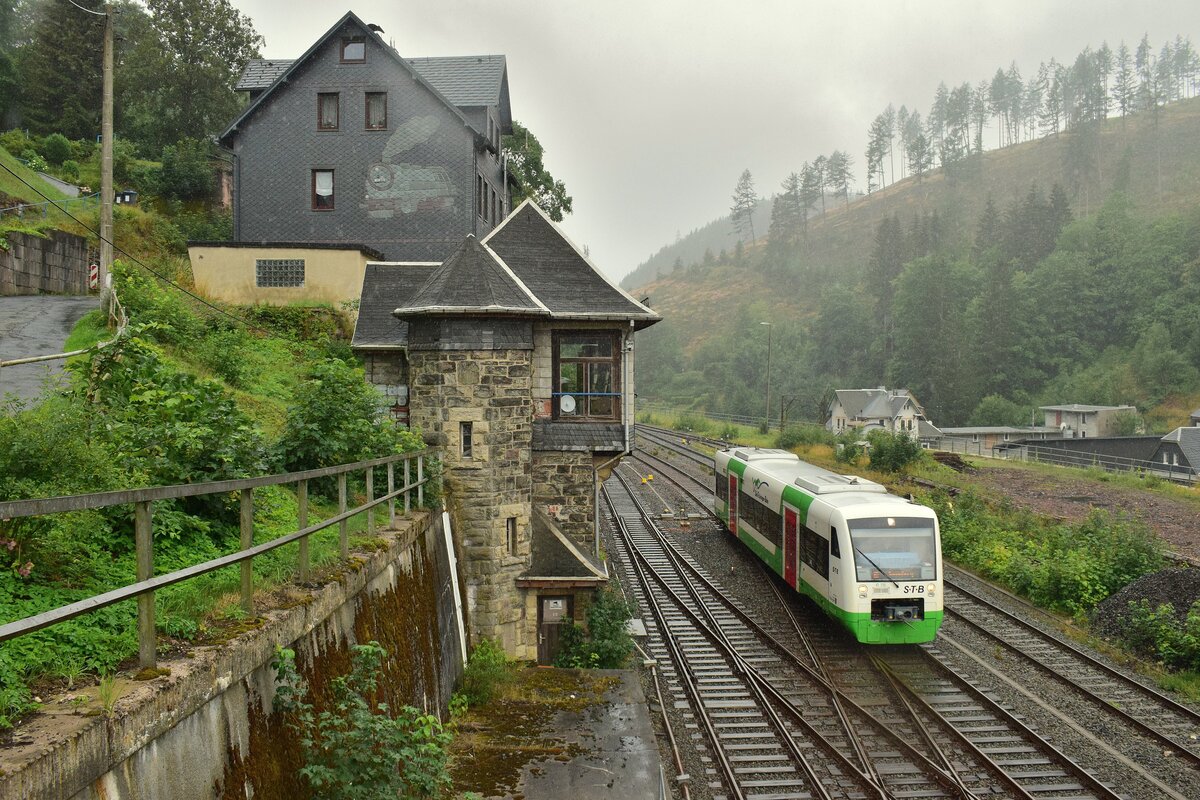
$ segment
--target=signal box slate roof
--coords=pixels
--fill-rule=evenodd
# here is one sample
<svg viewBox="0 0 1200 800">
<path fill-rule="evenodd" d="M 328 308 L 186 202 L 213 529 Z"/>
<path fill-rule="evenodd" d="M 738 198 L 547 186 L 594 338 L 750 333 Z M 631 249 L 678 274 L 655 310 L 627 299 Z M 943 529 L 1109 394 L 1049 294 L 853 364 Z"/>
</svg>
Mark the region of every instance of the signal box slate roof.
<svg viewBox="0 0 1200 800">
<path fill-rule="evenodd" d="M 407 341 L 408 323 L 392 315 L 396 305 L 395 297 L 406 297 L 419 289 L 438 267 L 438 263 L 367 263 L 358 317 L 352 342 L 352 348 L 383 349 L 393 349 Z"/>
<path fill-rule="evenodd" d="M 635 328 L 643 328 L 662 319 L 659 315 L 610 282 L 589 262 L 537 205 L 527 199 L 496 229 L 480 243 L 470 234 L 456 252 L 431 273 L 424 283 L 408 294 L 392 294 L 396 316 L 451 315 L 487 316 L 493 314 L 578 320 L 633 321 Z M 363 298 L 380 295 L 386 290 L 368 283 L 381 280 L 385 273 L 371 271 L 364 280 Z"/>
<path fill-rule="evenodd" d="M 494 252 L 481 245 L 473 235 L 468 235 L 456 251 L 438 267 L 415 292 L 396 307 L 394 312 L 397 316 L 463 314 L 509 314 L 523 316 L 549 316 L 549 310 L 536 299 L 497 256 Z"/>
<path fill-rule="evenodd" d="M 643 328 L 660 320 L 661 316 L 642 304 L 610 281 L 588 260 L 536 204 L 527 199 L 483 240 L 483 244 L 496 253 L 537 299 L 547 307 L 554 318 L 633 320 L 636 328 Z"/>
</svg>

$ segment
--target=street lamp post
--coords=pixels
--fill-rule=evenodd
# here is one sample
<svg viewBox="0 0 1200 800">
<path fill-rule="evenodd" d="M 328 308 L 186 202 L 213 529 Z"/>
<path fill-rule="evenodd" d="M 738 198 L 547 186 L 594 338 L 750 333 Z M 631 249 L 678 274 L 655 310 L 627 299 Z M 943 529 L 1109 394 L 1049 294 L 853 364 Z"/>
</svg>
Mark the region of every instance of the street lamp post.
<svg viewBox="0 0 1200 800">
<path fill-rule="evenodd" d="M 760 325 L 767 326 L 768 330 L 768 341 L 766 379 L 766 400 L 764 422 L 765 429 L 769 432 L 770 422 L 770 383 L 771 361 L 771 330 L 772 326 L 770 322 L 760 322 Z"/>
</svg>

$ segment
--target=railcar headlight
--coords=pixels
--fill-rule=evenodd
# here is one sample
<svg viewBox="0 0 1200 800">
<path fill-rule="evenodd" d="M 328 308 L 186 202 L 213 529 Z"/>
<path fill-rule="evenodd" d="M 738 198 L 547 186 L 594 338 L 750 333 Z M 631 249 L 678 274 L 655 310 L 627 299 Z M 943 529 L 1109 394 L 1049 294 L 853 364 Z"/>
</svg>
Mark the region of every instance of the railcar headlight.
<svg viewBox="0 0 1200 800">
<path fill-rule="evenodd" d="M 932 596 L 936 595 L 937 585 L 935 584 L 929 584 L 927 588 L 927 595 Z"/>
<path fill-rule="evenodd" d="M 858 590 L 859 596 L 864 598 L 867 596 L 868 588 L 866 585 L 859 585 Z"/>
</svg>

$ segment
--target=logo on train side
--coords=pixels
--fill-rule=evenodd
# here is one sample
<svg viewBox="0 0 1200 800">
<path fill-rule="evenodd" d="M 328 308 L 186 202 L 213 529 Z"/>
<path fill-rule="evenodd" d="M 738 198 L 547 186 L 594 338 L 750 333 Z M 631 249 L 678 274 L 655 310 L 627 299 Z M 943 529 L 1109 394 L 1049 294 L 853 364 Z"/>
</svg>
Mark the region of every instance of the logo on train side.
<svg viewBox="0 0 1200 800">
<path fill-rule="evenodd" d="M 752 482 L 752 493 L 754 497 L 764 503 L 768 503 L 770 499 L 766 496 L 765 492 L 769 486 L 769 482 L 755 477 Z"/>
</svg>

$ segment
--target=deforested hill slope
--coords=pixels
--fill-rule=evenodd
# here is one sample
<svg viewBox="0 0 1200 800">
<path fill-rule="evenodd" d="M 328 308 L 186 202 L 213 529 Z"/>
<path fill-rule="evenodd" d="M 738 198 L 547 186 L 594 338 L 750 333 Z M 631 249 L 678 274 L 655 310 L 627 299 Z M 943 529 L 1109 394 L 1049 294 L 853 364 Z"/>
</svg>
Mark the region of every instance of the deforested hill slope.
<svg viewBox="0 0 1200 800">
<path fill-rule="evenodd" d="M 1155 217 L 1200 206 L 1200 97 L 1164 106 L 1156 123 L 1149 113 L 1108 120 L 1091 133 L 1067 132 L 984 153 L 959 163 L 949 176 L 939 169 L 920 180 L 910 177 L 851 202 L 827 201 L 827 212 L 813 217 L 798 252 L 786 265 L 774 263 L 763 236 L 740 263 L 705 264 L 698 258 L 682 258 L 683 268 L 661 270 L 656 278 L 638 279 L 652 273 L 645 264 L 622 282 L 633 291 L 651 296 L 654 307 L 674 323 L 689 351 L 704 342 L 713 329 L 712 316 L 755 305 L 802 317 L 815 311 L 816 290 L 833 283 L 856 286 L 871 255 L 876 228 L 885 217 L 896 215 L 905 227 L 918 215 L 937 214 L 944 236 L 968 246 L 989 199 L 1002 211 L 1035 188 L 1047 195 L 1056 183 L 1066 189 L 1075 218 L 1094 213 L 1120 181 L 1138 216 Z M 719 224 L 715 223 L 668 247 L 671 253 L 704 251 L 689 239 Z"/>
</svg>

